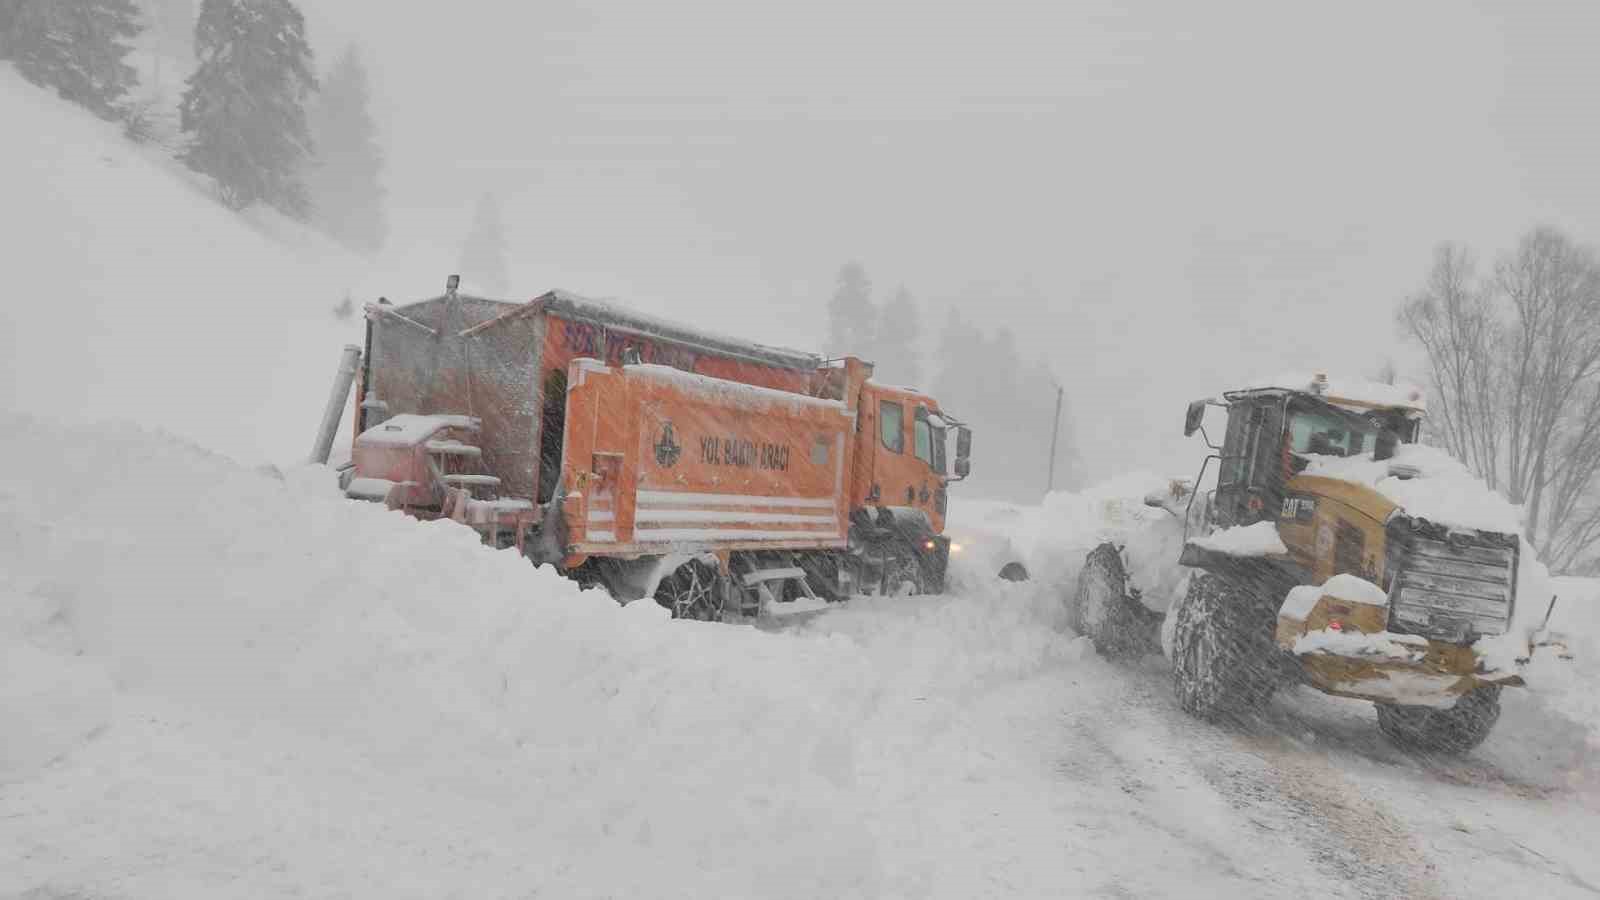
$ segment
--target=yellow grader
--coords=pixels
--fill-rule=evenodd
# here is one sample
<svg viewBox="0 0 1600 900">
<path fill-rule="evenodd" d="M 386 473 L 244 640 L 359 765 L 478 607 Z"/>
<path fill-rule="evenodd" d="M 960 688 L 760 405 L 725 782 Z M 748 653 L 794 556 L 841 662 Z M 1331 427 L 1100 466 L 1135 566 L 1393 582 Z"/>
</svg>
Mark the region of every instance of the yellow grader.
<svg viewBox="0 0 1600 900">
<path fill-rule="evenodd" d="M 1186 411 L 1185 436 L 1201 434 L 1210 450 L 1196 479 L 1145 500 L 1173 514 L 1157 526 L 1183 531 L 1180 565 L 1188 569 L 1187 579 L 1140 578 L 1139 572 L 1173 561 L 1139 559 L 1139 539 L 1103 543 L 1089 553 L 1068 606 L 1072 625 L 1111 658 L 1162 650 L 1170 657 L 1175 694 L 1184 711 L 1209 719 L 1252 712 L 1281 685 L 1302 682 L 1330 694 L 1375 701 L 1380 729 L 1399 746 L 1462 753 L 1484 741 L 1498 718 L 1501 688 L 1522 683 L 1520 669 L 1538 645 L 1559 646 L 1537 622 L 1550 614 L 1542 596 L 1518 597 L 1527 565 L 1513 509 L 1438 449 L 1417 445 L 1424 408 L 1419 391 L 1361 382 L 1332 383 L 1321 374 L 1193 402 Z M 1219 446 L 1205 433 L 1204 418 L 1210 406 L 1226 409 L 1226 428 Z M 1145 596 L 1140 581 L 1186 584 L 1169 597 Z M 1198 490 L 1215 462 L 1215 488 Z M 1145 547 L 1173 546 L 1170 541 L 1143 541 Z M 1542 605 L 1519 616 L 1521 602 Z"/>
</svg>

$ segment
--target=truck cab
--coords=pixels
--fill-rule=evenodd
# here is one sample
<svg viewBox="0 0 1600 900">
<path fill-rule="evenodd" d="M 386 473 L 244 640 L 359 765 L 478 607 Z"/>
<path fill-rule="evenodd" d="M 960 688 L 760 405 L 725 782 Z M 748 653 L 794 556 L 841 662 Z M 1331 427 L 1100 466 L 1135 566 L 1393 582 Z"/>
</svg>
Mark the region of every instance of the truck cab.
<svg viewBox="0 0 1600 900">
<path fill-rule="evenodd" d="M 868 381 L 861 391 L 856 438 L 858 459 L 865 463 L 857 467 L 852 492 L 856 507 L 882 507 L 918 511 L 926 515 L 933 534 L 943 533 L 948 504 L 947 484 L 964 476 L 965 472 L 950 473 L 947 444 L 950 431 L 969 435 L 958 441 L 958 469 L 969 469 L 970 430 L 946 416 L 934 399 L 913 389 L 881 385 Z"/>
</svg>

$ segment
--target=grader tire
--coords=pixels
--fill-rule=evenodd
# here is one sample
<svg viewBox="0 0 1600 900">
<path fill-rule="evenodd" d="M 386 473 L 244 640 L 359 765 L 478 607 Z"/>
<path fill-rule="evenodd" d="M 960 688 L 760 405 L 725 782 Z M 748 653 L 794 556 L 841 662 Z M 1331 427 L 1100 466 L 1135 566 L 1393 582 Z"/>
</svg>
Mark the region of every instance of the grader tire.
<svg viewBox="0 0 1600 900">
<path fill-rule="evenodd" d="M 1175 611 L 1171 667 L 1175 693 L 1182 709 L 1193 716 L 1212 721 L 1254 713 L 1263 707 L 1275 689 L 1280 665 L 1272 638 L 1270 618 L 1264 618 L 1256 598 L 1213 573 L 1201 572 L 1191 578 L 1188 592 Z"/>
<path fill-rule="evenodd" d="M 1105 543 L 1090 552 L 1080 573 L 1073 599 L 1069 606 L 1069 625 L 1081 635 L 1090 638 L 1099 654 L 1107 658 L 1122 659 L 1137 657 L 1154 645 L 1148 633 L 1154 631 L 1147 621 L 1154 615 L 1144 613 L 1139 600 L 1130 595 L 1120 552 L 1114 544 Z"/>
<path fill-rule="evenodd" d="M 1445 709 L 1380 703 L 1376 708 L 1379 729 L 1400 748 L 1414 751 L 1449 754 L 1462 754 L 1474 749 L 1486 739 L 1500 716 L 1500 685 L 1486 685 L 1461 696 L 1453 707 Z"/>
</svg>

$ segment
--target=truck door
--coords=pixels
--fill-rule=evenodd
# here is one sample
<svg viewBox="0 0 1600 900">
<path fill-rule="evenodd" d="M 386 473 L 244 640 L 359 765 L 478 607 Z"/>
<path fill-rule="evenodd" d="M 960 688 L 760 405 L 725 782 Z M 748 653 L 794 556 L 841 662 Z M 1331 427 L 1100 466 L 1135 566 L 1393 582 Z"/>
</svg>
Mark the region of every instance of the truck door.
<svg viewBox="0 0 1600 900">
<path fill-rule="evenodd" d="M 919 463 L 916 474 L 920 481 L 916 488 L 917 506 L 927 512 L 936 532 L 942 532 L 947 500 L 945 485 L 945 464 L 944 429 L 935 427 L 932 422 L 932 413 L 925 405 L 917 404 L 912 425 L 912 440 L 913 455 Z"/>
<path fill-rule="evenodd" d="M 870 505 L 912 508 L 924 511 L 936 527 L 942 520 L 942 491 L 944 480 L 940 471 L 944 455 L 931 420 L 931 413 L 924 401 L 913 395 L 883 394 L 874 398 L 875 433 L 871 444 L 874 463 L 871 475 L 875 493 L 869 501 Z"/>
</svg>

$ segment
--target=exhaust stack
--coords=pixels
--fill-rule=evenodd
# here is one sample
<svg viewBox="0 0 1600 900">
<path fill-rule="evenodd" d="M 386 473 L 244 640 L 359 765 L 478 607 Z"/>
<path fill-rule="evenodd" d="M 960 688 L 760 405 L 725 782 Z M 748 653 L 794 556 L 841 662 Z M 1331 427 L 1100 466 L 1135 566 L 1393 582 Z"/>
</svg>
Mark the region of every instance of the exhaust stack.
<svg viewBox="0 0 1600 900">
<path fill-rule="evenodd" d="M 326 464 L 331 453 L 332 444 L 339 425 L 344 407 L 360 363 L 361 349 L 354 345 L 346 345 L 342 350 L 339 366 L 310 456 L 310 463 Z"/>
</svg>

